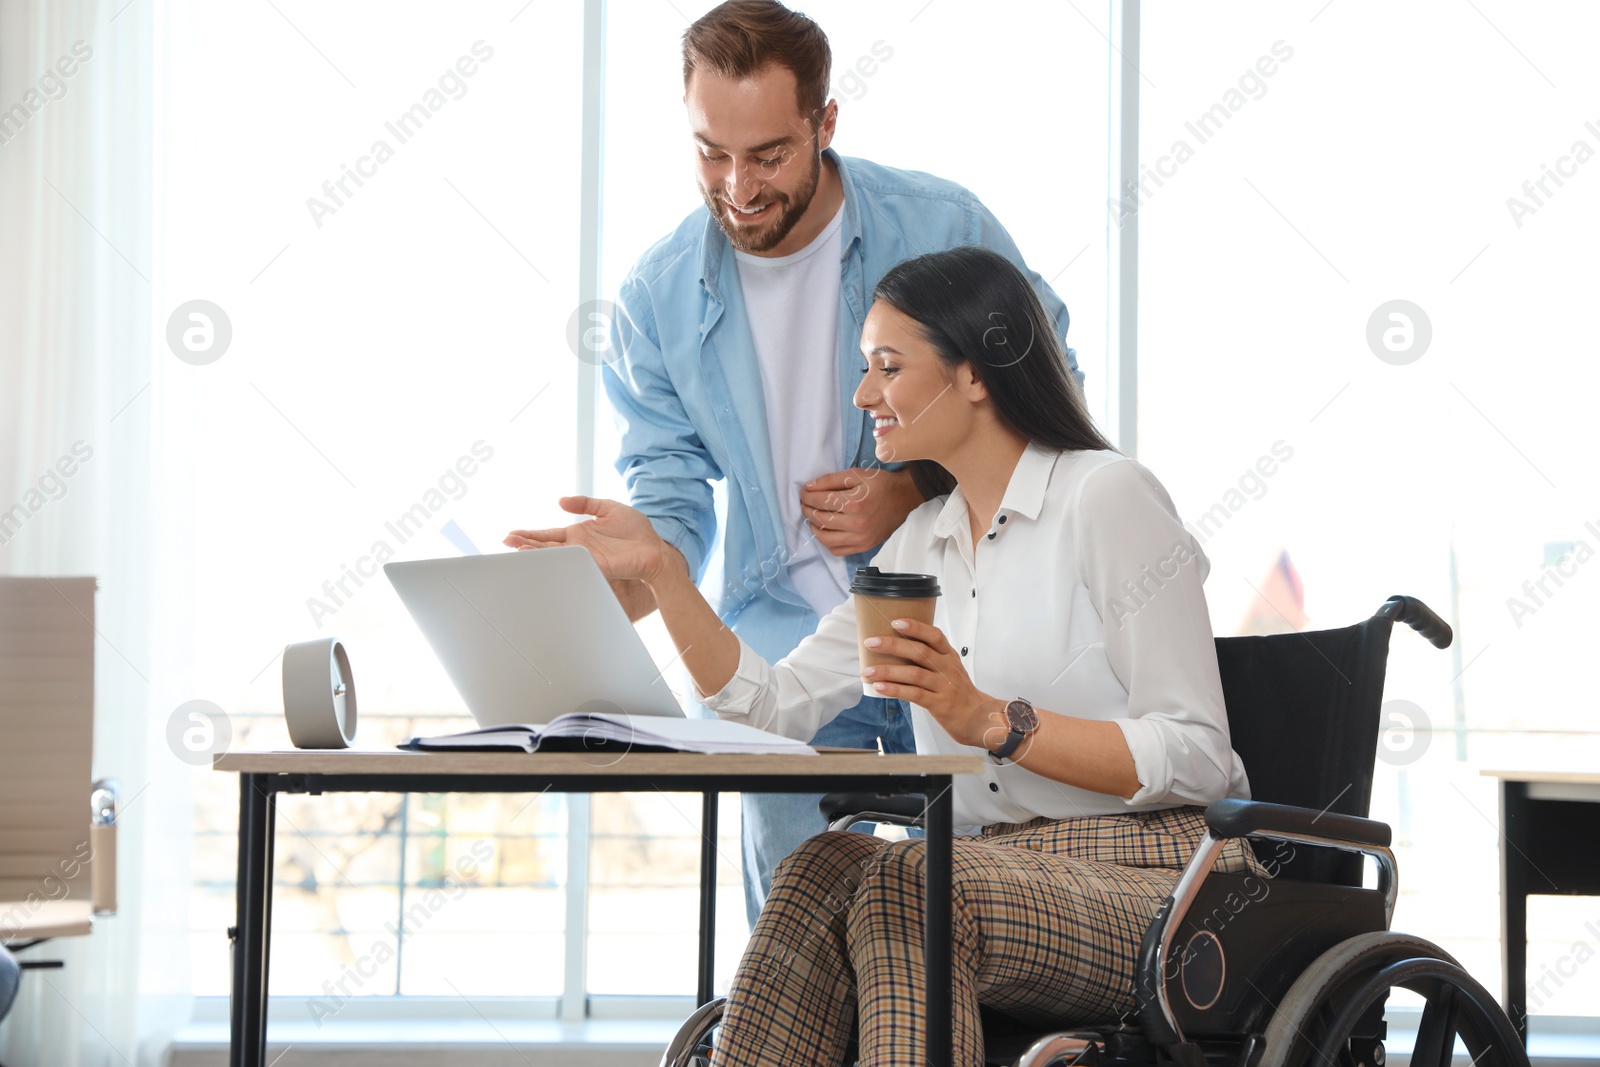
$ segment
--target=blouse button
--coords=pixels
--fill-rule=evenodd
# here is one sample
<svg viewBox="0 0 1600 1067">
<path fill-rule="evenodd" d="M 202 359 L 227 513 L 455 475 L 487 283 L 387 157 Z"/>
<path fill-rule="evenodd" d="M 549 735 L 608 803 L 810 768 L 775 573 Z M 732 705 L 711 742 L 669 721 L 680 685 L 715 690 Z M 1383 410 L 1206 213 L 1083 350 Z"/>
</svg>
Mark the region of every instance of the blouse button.
<svg viewBox="0 0 1600 1067">
<path fill-rule="evenodd" d="M 961 655 L 964 656 L 968 655 L 969 649 L 967 646 L 963 646 L 961 650 Z"/>
<path fill-rule="evenodd" d="M 994 539 L 996 536 L 996 532 L 992 531 L 987 534 L 988 539 Z"/>
<path fill-rule="evenodd" d="M 1007 516 L 1003 515 L 998 517 L 998 524 L 1005 524 L 1007 520 Z"/>
<path fill-rule="evenodd" d="M 974 599 L 976 595 L 976 591 L 975 588 L 971 591 L 971 595 Z"/>
<path fill-rule="evenodd" d="M 994 782 L 990 782 L 989 787 L 992 792 L 999 792 L 998 783 Z"/>
</svg>

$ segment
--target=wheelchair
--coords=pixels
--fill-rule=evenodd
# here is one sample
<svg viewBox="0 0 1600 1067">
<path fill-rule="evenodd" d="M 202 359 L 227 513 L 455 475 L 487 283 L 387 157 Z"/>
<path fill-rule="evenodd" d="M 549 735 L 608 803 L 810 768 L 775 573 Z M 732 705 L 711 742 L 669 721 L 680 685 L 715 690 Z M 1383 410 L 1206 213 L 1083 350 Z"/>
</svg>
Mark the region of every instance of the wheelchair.
<svg viewBox="0 0 1600 1067">
<path fill-rule="evenodd" d="M 1255 800 L 1221 800 L 1206 809 L 1207 833 L 1147 929 L 1136 960 L 1135 1007 L 1120 1019 L 1066 1020 L 1047 1031 L 983 1009 L 985 1065 L 1131 1067 L 1385 1067 L 1388 992 L 1407 988 L 1425 1001 L 1409 1058 L 1410 1067 L 1449 1067 L 1459 1038 L 1473 1067 L 1529 1067 L 1523 1042 L 1496 1000 L 1445 951 L 1425 940 L 1389 930 L 1399 888 L 1389 825 L 1367 818 L 1392 625 L 1406 623 L 1441 650 L 1452 643 L 1451 628 L 1419 599 L 1395 595 L 1367 621 L 1337 630 L 1215 639 L 1233 746 L 1246 768 Z M 834 793 L 821 802 L 831 830 L 865 820 L 917 825 L 923 798 Z M 661 1067 L 706 1067 L 725 1001 L 717 998 L 696 1009 L 667 1048 Z M 1212 872 L 1227 840 L 1248 837 L 1271 878 Z M 1365 858 L 1376 861 L 1376 886 L 1363 887 Z"/>
</svg>

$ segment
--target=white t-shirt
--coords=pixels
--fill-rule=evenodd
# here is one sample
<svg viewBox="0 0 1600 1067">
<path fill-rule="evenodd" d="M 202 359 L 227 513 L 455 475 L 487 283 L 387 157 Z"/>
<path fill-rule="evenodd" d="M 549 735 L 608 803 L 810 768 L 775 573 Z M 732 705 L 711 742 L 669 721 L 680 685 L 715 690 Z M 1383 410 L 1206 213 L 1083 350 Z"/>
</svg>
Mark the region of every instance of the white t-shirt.
<svg viewBox="0 0 1600 1067">
<path fill-rule="evenodd" d="M 784 524 L 789 574 L 796 590 L 820 616 L 825 616 L 845 599 L 848 588 L 845 563 L 816 541 L 799 503 L 800 488 L 813 478 L 842 469 L 838 361 L 843 205 L 826 227 L 807 247 L 781 258 L 734 252 L 761 376 L 780 514 Z"/>
<path fill-rule="evenodd" d="M 1115 721 L 1124 733 L 1141 787 L 1130 800 L 1075 788 L 1013 764 L 984 759 L 985 772 L 953 779 L 954 822 L 961 827 L 1128 812 L 1250 795 L 1244 768 L 1231 746 L 1216 653 L 1202 585 L 1209 564 L 1158 481 L 1139 463 L 1112 452 L 1053 452 L 1030 444 L 1016 465 L 995 518 L 974 549 L 963 491 L 925 502 L 889 539 L 872 562 L 884 570 L 935 574 L 942 586 L 934 621 L 956 650 L 978 690 L 998 699 L 1027 698 L 1040 708 L 1076 717 Z M 720 715 L 804 740 L 861 697 L 854 599 L 847 599 L 783 660 L 771 666 L 744 644 L 734 678 L 704 702 Z M 957 743 L 923 708 L 911 706 L 918 753 L 983 753 Z"/>
</svg>

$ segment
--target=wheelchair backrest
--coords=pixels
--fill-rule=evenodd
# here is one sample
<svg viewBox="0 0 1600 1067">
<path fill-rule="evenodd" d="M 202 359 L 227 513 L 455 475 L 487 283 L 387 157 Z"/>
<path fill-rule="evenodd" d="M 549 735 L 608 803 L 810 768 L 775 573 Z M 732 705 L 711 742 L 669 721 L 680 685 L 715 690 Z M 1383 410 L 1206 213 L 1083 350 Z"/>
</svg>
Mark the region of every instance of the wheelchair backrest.
<svg viewBox="0 0 1600 1067">
<path fill-rule="evenodd" d="M 1215 639 L 1232 743 L 1248 774 L 1253 799 L 1367 817 L 1381 717 L 1381 706 L 1392 619 L 1377 615 L 1359 624 L 1335 630 Z M 1258 842 L 1257 850 L 1270 869 L 1292 878 L 1334 884 L 1361 886 L 1362 857 L 1329 849 Z"/>
</svg>

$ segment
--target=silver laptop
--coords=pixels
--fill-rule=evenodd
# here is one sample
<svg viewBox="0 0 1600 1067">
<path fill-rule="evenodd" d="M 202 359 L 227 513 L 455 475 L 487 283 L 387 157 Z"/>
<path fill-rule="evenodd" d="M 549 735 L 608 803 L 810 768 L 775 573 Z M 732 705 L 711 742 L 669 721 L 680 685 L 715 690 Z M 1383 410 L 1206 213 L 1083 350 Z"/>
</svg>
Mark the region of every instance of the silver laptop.
<svg viewBox="0 0 1600 1067">
<path fill-rule="evenodd" d="M 541 724 L 578 710 L 683 717 L 681 708 L 590 554 L 579 546 L 390 563 L 383 569 L 481 727 L 517 723 Z"/>
</svg>

